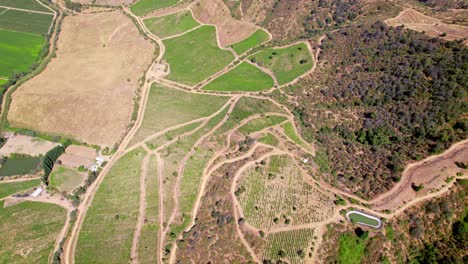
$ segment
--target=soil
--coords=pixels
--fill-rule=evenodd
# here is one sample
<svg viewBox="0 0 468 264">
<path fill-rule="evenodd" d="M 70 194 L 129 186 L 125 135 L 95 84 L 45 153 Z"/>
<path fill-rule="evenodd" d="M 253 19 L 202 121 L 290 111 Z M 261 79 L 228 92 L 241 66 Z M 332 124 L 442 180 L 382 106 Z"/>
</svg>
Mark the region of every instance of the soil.
<svg viewBox="0 0 468 264">
<path fill-rule="evenodd" d="M 69 16 L 64 19 L 58 46 L 57 57 L 51 60 L 46 69 L 40 74 L 24 84 L 13 93 L 11 106 L 8 116 L 11 125 L 15 127 L 24 127 L 47 133 L 55 134 L 68 135 L 88 143 L 105 146 L 113 146 L 121 137 L 129 123 L 133 109 L 133 98 L 138 87 L 138 80 L 150 63 L 154 52 L 154 47 L 140 35 L 137 29 L 126 16 L 117 12 Z"/>
<path fill-rule="evenodd" d="M 17 153 L 26 154 L 33 156 L 37 156 L 45 153 L 59 144 L 57 143 L 42 140 L 28 136 L 20 135 L 8 139 L 4 146 L 0 150 L 0 156 L 8 156 L 13 153 Z"/>
</svg>

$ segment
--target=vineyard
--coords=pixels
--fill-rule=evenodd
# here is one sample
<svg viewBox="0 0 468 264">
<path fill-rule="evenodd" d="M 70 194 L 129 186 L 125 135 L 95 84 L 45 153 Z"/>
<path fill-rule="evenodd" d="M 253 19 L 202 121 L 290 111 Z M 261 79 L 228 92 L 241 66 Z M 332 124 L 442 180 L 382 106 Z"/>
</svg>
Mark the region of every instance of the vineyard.
<svg viewBox="0 0 468 264">
<path fill-rule="evenodd" d="M 287 263 L 294 264 L 311 262 L 306 259 L 311 259 L 314 248 L 314 241 L 317 237 L 314 237 L 314 229 L 298 229 L 300 230 L 286 231 L 272 234 L 268 236 L 263 257 L 264 261 L 271 261 L 276 263 L 280 260 L 287 261 Z"/>
<path fill-rule="evenodd" d="M 285 226 L 319 222 L 324 220 L 332 216 L 334 208 L 333 199 L 312 186 L 303 181 L 303 175 L 293 160 L 288 156 L 283 155 L 281 156 L 273 156 L 267 161 L 262 161 L 259 166 L 249 169 L 244 175 L 236 192 L 237 197 L 243 209 L 246 221 L 258 229 L 268 229 Z"/>
</svg>

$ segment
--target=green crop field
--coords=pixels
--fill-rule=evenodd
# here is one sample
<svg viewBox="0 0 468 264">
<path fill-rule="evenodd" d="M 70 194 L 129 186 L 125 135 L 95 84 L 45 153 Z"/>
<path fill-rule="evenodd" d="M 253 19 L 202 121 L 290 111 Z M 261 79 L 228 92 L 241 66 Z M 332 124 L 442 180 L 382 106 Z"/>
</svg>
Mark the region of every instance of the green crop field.
<svg viewBox="0 0 468 264">
<path fill-rule="evenodd" d="M 8 82 L 8 80 L 6 79 L 0 79 L 0 86 Z"/>
<path fill-rule="evenodd" d="M 269 40 L 269 34 L 262 29 L 259 29 L 253 33 L 252 35 L 245 39 L 230 46 L 235 50 L 235 51 L 238 55 L 242 54 L 250 49 L 255 47 Z"/>
<path fill-rule="evenodd" d="M 258 139 L 258 143 L 259 142 L 269 145 L 274 146 L 276 147 L 279 143 L 278 139 L 273 135 L 269 133 L 266 134 Z"/>
<path fill-rule="evenodd" d="M 86 176 L 74 169 L 58 165 L 56 165 L 53 170 L 50 176 L 50 186 L 60 191 L 67 192 L 71 192 L 80 185 L 83 181 Z"/>
<path fill-rule="evenodd" d="M 247 135 L 261 130 L 278 124 L 286 120 L 287 118 L 283 116 L 271 115 L 267 115 L 269 116 L 261 117 L 252 120 L 245 124 L 241 127 L 239 129 L 240 132 Z"/>
<path fill-rule="evenodd" d="M 22 72 L 27 71 L 34 62 L 36 62 L 39 55 L 41 53 L 42 47 L 45 42 L 43 37 L 33 34 L 10 31 L 0 29 L 0 77 L 8 77 L 15 72 Z"/>
<path fill-rule="evenodd" d="M 206 85 L 203 89 L 205 90 L 226 91 L 239 91 L 252 92 L 265 90 L 273 87 L 274 83 L 272 78 L 269 75 L 250 63 L 243 62 L 237 66 L 226 73 L 220 76 Z"/>
<path fill-rule="evenodd" d="M 30 189 L 34 187 L 39 186 L 41 180 L 37 179 L 33 179 L 33 180 L 22 181 L 5 183 L 0 182 L 0 199 L 24 190 Z"/>
<path fill-rule="evenodd" d="M 249 57 L 250 60 L 261 66 L 271 70 L 276 77 L 280 85 L 285 84 L 292 81 L 312 68 L 313 62 L 311 55 L 306 45 L 302 43 L 285 48 L 270 48 L 262 51 Z"/>
<path fill-rule="evenodd" d="M 309 253 L 313 252 L 312 251 L 314 238 L 314 229 L 297 229 L 299 230 L 287 231 L 272 234 L 268 236 L 265 248 L 265 252 L 263 258 L 265 260 L 270 260 L 272 264 L 280 260 L 286 259 L 289 261 L 287 263 L 295 264 L 304 263 L 310 263 L 310 258 Z"/>
<path fill-rule="evenodd" d="M 138 248 L 138 257 L 140 263 L 157 263 L 157 253 L 156 255 L 158 238 L 159 220 L 159 201 L 158 182 L 157 159 L 155 155 L 151 156 L 148 164 L 146 180 L 146 201 L 145 222 L 142 228 Z"/>
<path fill-rule="evenodd" d="M 16 205 L 5 208 L 3 208 L 3 201 L 0 201 L 0 232 L 1 236 L 0 243 L 0 263 L 23 263 L 27 264 L 32 263 L 48 263 L 49 254 L 53 251 L 55 240 L 63 226 L 66 218 L 66 210 L 54 204 L 31 202 L 26 201 Z"/>
<path fill-rule="evenodd" d="M 7 158 L 5 163 L 1 166 L 0 171 L 0 177 L 3 176 L 7 176 L 20 175 L 27 174 L 33 172 L 38 169 L 41 159 L 38 157 L 9 157 L 11 158 Z"/>
<path fill-rule="evenodd" d="M 88 211 L 81 230 L 78 241 L 76 250 L 75 263 L 126 263 L 130 260 L 131 244 L 139 210 L 140 181 L 141 173 L 141 165 L 145 154 L 142 149 L 137 149 L 126 154 L 118 160 L 104 179 L 94 197 L 93 202 Z"/>
<path fill-rule="evenodd" d="M 17 8 L 44 12 L 50 12 L 51 14 L 51 11 L 38 3 L 37 1 L 33 0 L 0 0 L 0 6 L 4 6 Z"/>
<path fill-rule="evenodd" d="M 380 223 L 376 220 L 365 216 L 360 214 L 354 213 L 350 213 L 349 216 L 350 220 L 354 223 L 362 223 L 374 226 L 379 226 Z"/>
<path fill-rule="evenodd" d="M 138 16 L 142 16 L 151 12 L 155 10 L 167 7 L 174 5 L 179 1 L 177 0 L 139 0 L 134 4 L 130 7 L 131 11 L 136 15 Z"/>
<path fill-rule="evenodd" d="M 171 73 L 167 77 L 168 79 L 189 85 L 194 85 L 226 67 L 234 58 L 233 53 L 219 48 L 216 39 L 216 31 L 214 26 L 206 25 L 181 36 L 163 41 L 166 48 L 165 58 L 170 65 L 171 69 Z"/>
<path fill-rule="evenodd" d="M 144 22 L 148 29 L 154 34 L 162 38 L 182 33 L 195 27 L 200 24 L 194 20 L 190 11 L 183 11 L 181 12 L 161 17 L 157 17 L 153 18 L 145 19 Z"/>
<path fill-rule="evenodd" d="M 48 34 L 49 27 L 53 19 L 53 15 L 35 13 L 27 12 L 16 10 L 8 10 L 0 15 L 0 29 L 10 30 L 14 31 L 32 33 L 40 35 L 44 35 Z"/>
<path fill-rule="evenodd" d="M 305 149 L 310 151 L 311 150 L 309 144 L 304 141 L 295 131 L 293 126 L 291 122 L 287 122 L 287 123 L 283 125 L 284 133 L 285 131 L 286 136 L 296 143 L 301 146 Z"/>
<path fill-rule="evenodd" d="M 149 95 L 142 124 L 132 141 L 134 143 L 166 128 L 187 122 L 199 118 L 208 116 L 220 109 L 226 103 L 229 98 L 220 96 L 194 94 L 174 89 L 167 88 L 154 83 L 151 89 Z"/>
</svg>

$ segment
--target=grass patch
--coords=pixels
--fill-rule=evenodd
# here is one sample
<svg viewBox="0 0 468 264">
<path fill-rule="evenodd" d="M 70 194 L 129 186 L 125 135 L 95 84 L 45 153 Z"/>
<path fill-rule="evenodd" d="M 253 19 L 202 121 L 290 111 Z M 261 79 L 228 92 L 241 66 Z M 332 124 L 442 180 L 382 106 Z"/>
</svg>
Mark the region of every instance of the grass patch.
<svg viewBox="0 0 468 264">
<path fill-rule="evenodd" d="M 235 51 L 238 55 L 242 54 L 247 51 L 269 40 L 269 34 L 262 29 L 259 29 L 256 31 L 251 35 L 247 38 L 241 41 L 231 45 L 231 46 Z"/>
<path fill-rule="evenodd" d="M 351 213 L 350 215 L 349 213 L 349 217 L 352 223 L 362 223 L 374 226 L 379 226 L 379 222 L 376 220 L 365 216 L 360 214 L 355 213 Z"/>
<path fill-rule="evenodd" d="M 342 233 L 339 238 L 338 263 L 345 264 L 359 264 L 363 258 L 367 239 L 369 235 L 366 233 L 360 238 L 356 236 L 352 233 Z"/>
<path fill-rule="evenodd" d="M 0 79 L 0 86 L 8 82 L 8 80 L 6 79 Z"/>
<path fill-rule="evenodd" d="M 4 183 L 0 182 L 0 199 L 11 195 L 24 190 L 30 189 L 34 187 L 39 186 L 40 182 L 40 180 L 39 179 L 35 179 L 33 180 L 14 182 Z"/>
<path fill-rule="evenodd" d="M 142 125 L 131 142 L 137 142 L 153 134 L 166 128 L 187 122 L 199 118 L 208 116 L 221 108 L 226 103 L 229 98 L 217 96 L 195 94 L 165 87 L 154 83 L 149 94 Z"/>
<path fill-rule="evenodd" d="M 201 125 L 202 121 L 197 122 L 193 123 L 187 125 L 180 128 L 175 129 L 171 130 L 156 138 L 148 141 L 146 143 L 149 148 L 153 150 L 154 150 L 177 137 L 185 133 L 193 130 L 196 128 Z"/>
<path fill-rule="evenodd" d="M 216 39 L 216 32 L 215 27 L 206 25 L 181 36 L 163 41 L 166 48 L 165 58 L 170 65 L 171 69 L 171 73 L 167 77 L 168 79 L 189 85 L 194 85 L 208 77 L 219 71 L 229 64 L 235 58 L 231 52 L 219 48 Z"/>
<path fill-rule="evenodd" d="M 33 34 L 10 31 L 0 29 L 0 77 L 4 77 L 6 78 L 17 72 L 24 72 L 28 71 L 32 64 L 37 61 L 45 41 L 44 37 Z"/>
<path fill-rule="evenodd" d="M 51 12 L 51 11 L 38 3 L 37 1 L 33 0 L 0 0 L 0 6 L 4 6 L 17 8 L 44 12 Z"/>
<path fill-rule="evenodd" d="M 133 13 L 138 16 L 142 16 L 151 12 L 155 10 L 174 5 L 179 1 L 177 0 L 140 0 L 133 4 L 130 8 L 132 12 Z"/>
<path fill-rule="evenodd" d="M 265 90 L 273 87 L 274 83 L 273 79 L 269 75 L 258 68 L 246 62 L 243 62 L 235 67 L 235 68 L 220 76 L 206 85 L 203 89 L 205 90 L 224 91 L 241 91 L 252 92 Z"/>
<path fill-rule="evenodd" d="M 256 63 L 260 66 L 270 69 L 276 77 L 280 85 L 285 84 L 292 81 L 312 68 L 313 64 L 312 58 L 307 47 L 304 43 L 301 43 L 287 48 L 270 48 L 262 51 L 249 57 L 250 60 Z"/>
<path fill-rule="evenodd" d="M 84 175 L 74 169 L 58 165 L 56 165 L 53 170 L 49 177 L 49 185 L 54 188 L 60 191 L 65 192 L 71 192 L 81 184 L 84 179 Z"/>
<path fill-rule="evenodd" d="M 38 157 L 8 157 L 10 158 L 6 158 L 6 160 L 0 169 L 0 177 L 5 176 L 21 175 L 25 174 L 34 173 L 38 168 L 41 161 L 42 160 Z"/>
<path fill-rule="evenodd" d="M 146 179 L 146 203 L 145 222 L 142 228 L 138 248 L 139 263 L 157 263 L 157 253 L 156 255 L 158 237 L 159 221 L 159 207 L 158 176 L 157 165 L 158 165 L 156 156 L 152 155 L 150 158 L 148 165 Z"/>
<path fill-rule="evenodd" d="M 191 12 L 187 10 L 173 14 L 161 17 L 150 18 L 144 20 L 145 25 L 151 32 L 159 37 L 163 38 L 182 33 L 191 29 L 199 25 L 199 24 L 192 16 Z"/>
<path fill-rule="evenodd" d="M 0 15 L 0 28 L 2 29 L 23 32 L 31 33 L 40 35 L 44 35 L 48 34 L 48 31 L 53 19 L 53 15 L 44 14 L 27 12 L 16 10 L 8 10 Z"/>
<path fill-rule="evenodd" d="M 314 229 L 297 229 L 299 230 L 287 231 L 272 234 L 267 237 L 267 240 L 264 254 L 263 259 L 273 261 L 270 263 L 275 263 L 282 260 L 287 259 L 287 263 L 310 263 L 310 258 L 309 253 L 312 252 L 314 236 Z"/>
<path fill-rule="evenodd" d="M 0 201 L 0 232 L 3 236 L 0 240 L 0 263 L 48 263 L 48 258 L 53 249 L 55 240 L 65 222 L 66 214 L 65 209 L 53 204 L 31 202 L 27 201 L 7 208 L 3 208 L 3 201 Z"/>
<path fill-rule="evenodd" d="M 286 120 L 287 118 L 283 116 L 272 115 L 268 115 L 268 116 L 257 118 L 252 120 L 245 124 L 241 127 L 239 129 L 240 132 L 247 135 L 264 129 L 278 124 Z"/>
<path fill-rule="evenodd" d="M 278 139 L 272 134 L 268 133 L 258 139 L 258 143 L 259 142 L 269 145 L 277 147 L 279 143 Z"/>
<path fill-rule="evenodd" d="M 310 151 L 311 150 L 309 144 L 304 141 L 296 132 L 291 122 L 288 122 L 283 125 L 283 127 L 284 131 L 287 137 L 297 144 L 301 146 L 305 149 Z"/>
<path fill-rule="evenodd" d="M 99 188 L 89 209 L 79 236 L 76 250 L 75 263 L 127 263 L 130 259 L 131 246 L 133 235 L 137 220 L 139 209 L 139 200 L 140 190 L 139 186 L 141 174 L 141 166 L 145 153 L 142 149 L 137 149 L 128 153 L 119 159 L 111 169 L 104 179 Z"/>
</svg>

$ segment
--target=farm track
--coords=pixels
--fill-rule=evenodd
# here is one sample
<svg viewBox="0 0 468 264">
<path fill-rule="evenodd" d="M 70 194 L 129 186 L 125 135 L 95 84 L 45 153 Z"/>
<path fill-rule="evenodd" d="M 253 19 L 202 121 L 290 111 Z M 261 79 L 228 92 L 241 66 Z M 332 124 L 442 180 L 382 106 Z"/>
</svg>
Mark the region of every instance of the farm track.
<svg viewBox="0 0 468 264">
<path fill-rule="evenodd" d="M 270 114 L 285 116 L 294 124 L 294 116 L 286 107 L 267 96 L 262 96 L 255 93 L 236 93 L 216 94 L 220 96 L 228 96 L 233 98 L 234 102 L 229 101 L 220 109 L 212 115 L 167 128 L 144 139 L 129 147 L 127 146 L 141 125 L 150 87 L 153 82 L 161 83 L 168 87 L 178 89 L 197 94 L 209 94 L 209 92 L 201 92 L 194 88 L 204 85 L 219 76 L 232 69 L 233 63 L 239 59 L 238 55 L 234 51 L 235 57 L 234 61 L 223 69 L 192 87 L 187 88 L 180 84 L 164 79 L 157 79 L 152 82 L 145 81 L 142 91 L 142 97 L 137 120 L 132 128 L 122 141 L 117 151 L 105 167 L 98 178 L 89 188 L 83 199 L 75 225 L 65 247 L 64 257 L 65 263 L 74 264 L 74 255 L 79 233 L 89 207 L 97 190 L 108 172 L 118 159 L 130 151 L 142 146 L 148 153 L 142 165 L 144 169 L 140 181 L 140 187 L 143 191 L 140 195 L 139 217 L 132 243 L 132 263 L 138 263 L 137 252 L 140 231 L 144 221 L 145 199 L 145 182 L 149 157 L 154 154 L 158 163 L 159 222 L 158 239 L 158 263 L 162 263 L 164 239 L 170 225 L 179 209 L 180 183 L 185 167 L 185 163 L 193 154 L 195 147 L 199 145 L 211 135 L 225 122 L 237 103 L 238 99 L 242 96 L 268 100 L 287 112 L 287 114 L 275 113 Z M 160 150 L 176 141 L 176 139 L 171 140 L 155 150 L 150 150 L 146 147 L 145 142 L 176 128 L 202 121 L 201 125 L 194 129 L 183 134 L 182 136 L 187 136 L 196 132 L 213 117 L 224 109 L 230 103 L 228 114 L 212 130 L 197 140 L 190 150 L 184 157 L 178 168 L 177 182 L 174 188 L 173 197 L 175 204 L 166 227 L 163 226 L 164 213 L 163 206 L 163 165 Z M 258 143 L 244 155 L 216 163 L 217 158 L 230 153 L 230 144 L 231 136 L 244 124 L 259 116 L 251 116 L 226 133 L 227 141 L 223 148 L 214 153 L 204 169 L 197 198 L 192 210 L 190 223 L 186 231 L 193 227 L 200 207 L 200 203 L 211 174 L 218 168 L 225 164 L 234 162 L 252 154 L 254 150 L 260 146 L 265 146 L 273 150 L 256 160 L 260 160 L 272 155 L 286 154 L 298 157 L 294 153 Z M 338 206 L 335 210 L 333 217 L 321 222 L 270 229 L 270 233 L 282 232 L 304 228 L 314 228 L 323 235 L 325 224 L 340 221 L 341 217 L 339 211 L 350 207 L 359 208 L 378 216 L 388 218 L 396 216 L 407 208 L 426 199 L 430 199 L 447 191 L 451 184 L 438 192 L 420 197 L 394 212 L 390 214 L 379 213 L 365 207 L 356 205 L 348 206 Z M 146 27 L 141 17 L 134 15 L 127 7 L 123 7 L 124 12 L 134 18 L 139 26 L 147 36 L 158 44 L 160 51 L 155 61 L 157 63 L 161 61 L 165 52 L 165 48 L 162 39 L 151 33 Z M 311 178 L 310 184 L 317 184 L 325 190 L 332 193 L 341 195 L 358 200 L 364 204 L 373 203 L 339 189 L 317 181 Z M 313 51 L 310 42 L 305 42 L 314 60 L 313 67 L 307 72 L 281 87 L 295 83 L 301 78 L 315 71 L 318 63 L 320 48 Z M 261 261 L 245 239 L 237 223 L 236 226 L 237 235 L 255 262 L 260 263 Z M 236 180 L 232 180 L 230 195 L 234 198 L 234 213 L 236 218 L 243 213 L 234 193 Z M 188 6 L 183 6 L 179 9 L 173 9 L 171 14 L 187 9 L 193 13 L 190 7 L 192 3 Z M 252 161 L 242 167 L 240 171 L 236 174 L 235 179 L 239 178 L 242 171 L 256 161 Z M 170 263 L 175 263 L 176 246 L 170 256 Z M 314 253 L 319 246 L 322 239 L 319 235 Z M 326 36 L 321 36 L 318 41 L 319 45 Z M 146 74 L 146 80 L 150 80 L 149 75 L 150 68 Z M 295 132 L 299 135 L 297 128 L 293 125 Z M 280 144 L 284 147 L 284 142 L 280 139 Z M 180 36 L 192 30 L 176 35 Z M 197 20 L 201 24 L 197 28 L 205 24 Z M 219 46 L 219 38 L 217 33 L 217 41 Z M 275 87 L 266 92 L 272 92 Z M 278 81 L 274 78 L 276 86 Z M 269 34 L 271 39 L 271 34 L 265 30 Z"/>
</svg>

